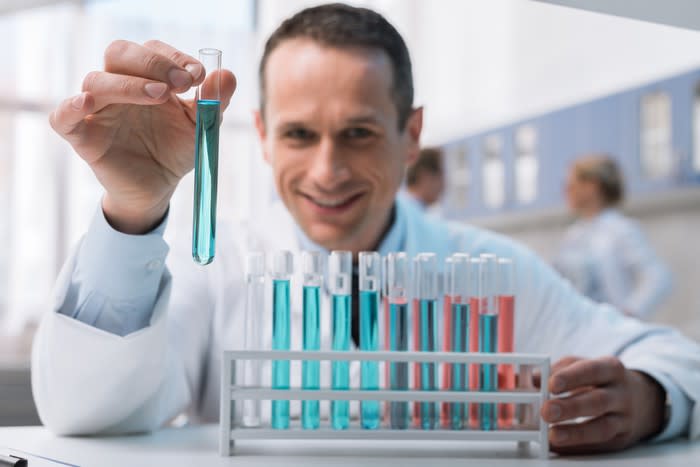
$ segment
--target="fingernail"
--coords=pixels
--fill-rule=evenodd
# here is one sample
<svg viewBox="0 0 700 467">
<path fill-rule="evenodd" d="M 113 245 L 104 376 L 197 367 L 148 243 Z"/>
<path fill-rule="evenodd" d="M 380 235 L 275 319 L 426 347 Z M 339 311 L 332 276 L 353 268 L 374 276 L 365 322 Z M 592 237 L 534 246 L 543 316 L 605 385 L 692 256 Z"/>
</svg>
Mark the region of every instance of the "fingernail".
<svg viewBox="0 0 700 467">
<path fill-rule="evenodd" d="M 565 386 L 565 382 L 560 378 L 555 378 L 552 385 L 552 388 L 554 392 L 560 392 L 564 390 Z"/>
<path fill-rule="evenodd" d="M 192 81 L 192 76 L 186 71 L 174 68 L 169 71 L 168 76 L 170 83 L 176 88 L 180 88 L 185 87 L 190 85 Z"/>
<path fill-rule="evenodd" d="M 86 99 L 85 93 L 81 93 L 81 94 L 73 98 L 71 102 L 71 106 L 76 110 L 78 110 L 82 109 L 85 103 L 85 99 Z"/>
<path fill-rule="evenodd" d="M 154 99 L 158 99 L 162 97 L 165 92 L 167 91 L 168 87 L 165 83 L 148 83 L 143 87 L 147 95 Z"/>
<path fill-rule="evenodd" d="M 186 64 L 185 68 L 192 76 L 194 80 L 198 79 L 202 73 L 203 69 L 202 65 L 196 64 Z"/>
<path fill-rule="evenodd" d="M 559 405 L 551 404 L 548 410 L 548 415 L 551 421 L 557 421 L 561 416 L 561 409 Z"/>
</svg>

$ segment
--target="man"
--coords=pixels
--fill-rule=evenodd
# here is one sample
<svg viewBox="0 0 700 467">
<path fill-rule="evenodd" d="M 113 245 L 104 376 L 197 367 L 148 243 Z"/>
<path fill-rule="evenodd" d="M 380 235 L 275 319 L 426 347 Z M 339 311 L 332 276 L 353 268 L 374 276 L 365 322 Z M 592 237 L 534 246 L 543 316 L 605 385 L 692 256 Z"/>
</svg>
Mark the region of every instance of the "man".
<svg viewBox="0 0 700 467">
<path fill-rule="evenodd" d="M 409 199 L 413 201 L 422 209 L 427 209 L 438 202 L 444 190 L 444 179 L 442 157 L 442 151 L 438 148 L 425 148 L 420 151 L 418 158 L 415 163 L 408 168 L 406 175 L 406 189 Z"/>
<path fill-rule="evenodd" d="M 517 266 L 516 351 L 550 354 L 556 362 L 548 385 L 553 393 L 570 395 L 544 404 L 541 415 L 551 423 L 589 417 L 584 423 L 553 425 L 550 434 L 553 449 L 562 452 L 588 452 L 621 449 L 646 439 L 664 439 L 697 431 L 697 417 L 690 417 L 691 406 L 700 395 L 699 348 L 676 332 L 628 319 L 612 308 L 585 300 L 534 254 L 503 237 L 471 227 L 432 222 L 395 198 L 406 168 L 418 155 L 423 111 L 414 107 L 410 59 L 402 38 L 384 18 L 369 10 L 330 4 L 305 10 L 284 22 L 268 40 L 260 65 L 261 107 L 255 118 L 265 157 L 272 168 L 281 203 L 251 225 L 219 233 L 219 255 L 212 265 L 202 268 L 190 261 L 188 249 L 174 249 L 164 266 L 169 247 L 162 239 L 169 200 L 178 182 L 193 166 L 194 104 L 176 96 L 202 80 L 202 69 L 196 60 L 158 41 L 143 44 L 115 41 L 105 52 L 105 70 L 86 75 L 82 93 L 63 102 L 50 116 L 52 125 L 91 167 L 106 190 L 91 227 L 59 276 L 55 308 L 44 316 L 33 350 L 33 388 L 43 422 L 54 431 L 65 434 L 126 432 L 155 429 L 184 410 L 203 422 L 218 419 L 220 357 L 222 349 L 240 347 L 243 340 L 243 265 L 246 251 L 310 248 L 393 251 L 434 251 L 443 257 L 455 250 L 476 254 L 486 251 L 514 258 Z M 221 77 L 224 108 L 235 90 L 235 77 L 226 70 Z M 293 296 L 292 339 L 301 337 L 300 298 Z"/>
</svg>

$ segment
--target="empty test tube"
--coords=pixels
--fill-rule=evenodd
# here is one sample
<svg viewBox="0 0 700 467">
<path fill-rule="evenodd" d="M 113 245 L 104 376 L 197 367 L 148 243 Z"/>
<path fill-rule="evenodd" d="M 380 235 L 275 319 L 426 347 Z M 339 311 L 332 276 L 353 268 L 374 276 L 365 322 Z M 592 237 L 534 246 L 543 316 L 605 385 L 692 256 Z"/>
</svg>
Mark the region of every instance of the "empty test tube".
<svg viewBox="0 0 700 467">
<path fill-rule="evenodd" d="M 323 257 L 320 252 L 313 252 L 303 251 L 302 256 L 303 290 L 303 350 L 320 351 L 320 291 L 323 279 L 323 267 L 322 263 Z M 302 389 L 320 390 L 320 361 L 302 361 Z M 303 400 L 302 405 L 302 429 L 316 429 L 320 426 L 319 400 Z"/>
<path fill-rule="evenodd" d="M 272 346 L 273 350 L 290 350 L 290 280 L 293 273 L 293 257 L 290 251 L 279 251 L 274 254 L 272 268 L 273 290 L 273 326 Z M 290 366 L 288 360 L 273 360 L 272 365 L 272 389 L 289 389 Z M 271 424 L 273 429 L 289 429 L 289 400 L 272 400 L 272 417 Z"/>
<path fill-rule="evenodd" d="M 410 285 L 411 281 L 409 256 L 404 252 L 389 253 L 386 259 L 386 291 L 389 304 L 389 351 L 407 351 L 409 347 L 409 337 L 408 332 Z M 407 390 L 409 386 L 409 362 L 390 362 L 389 383 L 391 390 Z M 409 425 L 409 403 L 404 401 L 391 401 L 390 406 L 390 423 L 392 429 L 406 429 Z"/>
<path fill-rule="evenodd" d="M 244 348 L 248 350 L 262 350 L 262 322 L 264 310 L 265 264 L 265 255 L 261 252 L 250 252 L 247 257 L 246 266 L 246 298 Z M 242 422 L 245 427 L 256 427 L 260 425 L 261 407 L 261 400 L 244 401 Z M 261 372 L 259 360 L 249 360 L 244 363 L 244 384 L 248 387 L 261 387 Z"/>
<path fill-rule="evenodd" d="M 380 299 L 379 295 L 381 286 L 381 256 L 376 252 L 359 252 L 359 259 L 360 332 L 360 351 L 379 351 L 379 315 Z M 376 429 L 380 427 L 380 401 L 361 401 L 361 426 L 365 429 Z M 379 363 L 375 361 L 361 361 L 361 389 L 366 390 L 379 390 Z"/>
<path fill-rule="evenodd" d="M 329 260 L 329 288 L 332 295 L 332 350 L 337 351 L 349 351 L 351 339 L 352 297 L 352 253 L 348 251 L 332 251 Z M 350 420 L 349 401 L 345 400 L 332 400 L 331 405 L 331 425 L 333 429 L 348 429 Z M 350 376 L 349 361 L 332 361 L 332 389 L 337 390 L 348 390 L 350 386 Z"/>
<path fill-rule="evenodd" d="M 205 68 L 206 78 L 197 88 L 195 97 L 197 106 L 196 115 L 195 144 L 195 180 L 194 193 L 192 254 L 194 261 L 201 265 L 205 265 L 213 262 L 215 251 L 218 165 L 220 113 L 220 90 L 221 50 L 205 48 L 199 51 L 199 60 Z"/>
<path fill-rule="evenodd" d="M 439 350 L 438 343 L 437 304 L 438 300 L 437 279 L 437 256 L 433 253 L 420 253 L 417 257 L 416 269 L 417 281 L 417 288 L 416 293 L 419 300 L 419 328 L 420 350 L 424 352 L 435 352 Z M 437 427 L 439 420 L 437 412 L 437 404 L 433 402 L 421 402 L 420 415 L 420 426 L 426 431 Z M 425 362 L 421 365 L 421 390 L 426 390 L 437 390 L 437 370 L 435 362 Z"/>
</svg>

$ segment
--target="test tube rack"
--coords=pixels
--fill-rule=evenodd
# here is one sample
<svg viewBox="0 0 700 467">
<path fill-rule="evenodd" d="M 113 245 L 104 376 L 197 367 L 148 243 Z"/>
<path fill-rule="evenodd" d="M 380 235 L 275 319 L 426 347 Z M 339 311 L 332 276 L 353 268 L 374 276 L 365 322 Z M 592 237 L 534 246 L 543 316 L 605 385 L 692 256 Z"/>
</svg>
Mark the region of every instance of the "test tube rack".
<svg viewBox="0 0 700 467">
<path fill-rule="evenodd" d="M 539 370 L 542 381 L 547 381 L 550 373 L 550 360 L 548 356 L 531 354 L 503 353 L 480 353 L 368 351 L 300 351 L 243 350 L 239 351 L 224 351 L 222 359 L 220 415 L 220 455 L 233 456 L 235 440 L 287 440 L 291 439 L 318 440 L 395 440 L 516 441 L 519 448 L 526 447 L 531 442 L 539 443 L 539 457 L 545 459 L 549 457 L 548 426 L 536 413 L 532 424 L 511 429 L 485 431 L 475 428 L 459 430 L 437 429 L 433 430 L 380 428 L 373 430 L 354 428 L 343 430 L 334 430 L 330 426 L 312 430 L 291 427 L 283 430 L 261 427 L 250 428 L 238 425 L 236 415 L 236 403 L 254 400 L 288 400 L 292 401 L 311 400 L 327 401 L 334 400 L 360 401 L 364 400 L 383 401 L 409 401 L 479 403 L 499 403 L 530 404 L 541 407 L 549 396 L 546 385 L 536 388 L 494 392 L 439 390 L 430 391 L 412 390 L 361 390 L 357 389 L 341 390 L 275 389 L 260 387 L 247 387 L 236 384 L 236 366 L 244 361 L 258 360 L 262 362 L 275 360 L 332 362 L 337 361 L 363 361 L 456 364 L 510 364 Z"/>
</svg>

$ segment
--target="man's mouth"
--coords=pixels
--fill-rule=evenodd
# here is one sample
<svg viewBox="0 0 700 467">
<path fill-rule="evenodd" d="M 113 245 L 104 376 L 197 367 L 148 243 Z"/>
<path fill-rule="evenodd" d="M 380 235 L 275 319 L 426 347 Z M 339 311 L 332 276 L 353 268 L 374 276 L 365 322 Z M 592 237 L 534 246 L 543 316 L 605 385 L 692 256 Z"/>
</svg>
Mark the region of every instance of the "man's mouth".
<svg viewBox="0 0 700 467">
<path fill-rule="evenodd" d="M 316 211 L 325 214 L 338 214 L 344 212 L 355 204 L 363 195 L 363 193 L 357 193 L 349 195 L 336 197 L 317 197 L 302 193 L 302 195 Z"/>
</svg>

